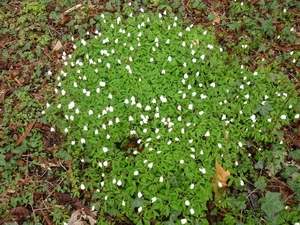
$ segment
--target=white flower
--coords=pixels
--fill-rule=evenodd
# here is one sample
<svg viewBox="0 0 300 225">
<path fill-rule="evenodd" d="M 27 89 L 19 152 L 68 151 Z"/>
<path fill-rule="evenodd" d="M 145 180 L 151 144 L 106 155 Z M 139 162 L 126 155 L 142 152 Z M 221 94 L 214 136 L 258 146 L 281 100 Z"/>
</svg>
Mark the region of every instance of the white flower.
<svg viewBox="0 0 300 225">
<path fill-rule="evenodd" d="M 240 185 L 243 186 L 244 186 L 244 181 L 242 180 L 240 180 Z"/>
<path fill-rule="evenodd" d="M 81 143 L 84 144 L 85 143 L 85 139 L 83 138 L 81 138 Z"/>
<path fill-rule="evenodd" d="M 111 92 L 108 96 L 109 99 L 112 99 L 112 95 Z"/>
<path fill-rule="evenodd" d="M 193 104 L 189 104 L 188 107 L 189 110 L 192 110 L 193 108 Z"/>
<path fill-rule="evenodd" d="M 205 112 L 201 111 L 200 110 L 199 115 L 203 115 L 204 113 Z"/>
<path fill-rule="evenodd" d="M 218 147 L 221 148 L 222 148 L 222 146 L 219 142 L 218 144 Z"/>
<path fill-rule="evenodd" d="M 153 167 L 153 163 L 149 163 L 148 166 L 150 169 Z"/>
<path fill-rule="evenodd" d="M 190 204 L 190 203 L 187 199 L 185 202 L 186 207 L 187 206 L 191 205 Z"/>
<path fill-rule="evenodd" d="M 205 55 L 204 54 L 199 57 L 203 60 L 205 59 Z"/>
<path fill-rule="evenodd" d="M 104 153 L 108 152 L 108 148 L 107 147 L 103 147 L 103 152 L 106 152 Z"/>
<path fill-rule="evenodd" d="M 161 74 L 165 74 L 166 72 L 164 68 L 161 72 Z"/>
<path fill-rule="evenodd" d="M 120 186 L 122 185 L 122 181 L 120 180 L 118 180 L 117 185 Z"/>
<path fill-rule="evenodd" d="M 159 181 L 162 182 L 163 182 L 164 178 L 163 180 L 163 176 L 160 176 Z"/>
<path fill-rule="evenodd" d="M 122 202 L 122 206 L 125 206 L 126 205 L 124 199 Z"/>
<path fill-rule="evenodd" d="M 95 129 L 94 133 L 96 136 L 99 132 L 98 129 Z"/>
<path fill-rule="evenodd" d="M 206 137 L 210 136 L 210 131 L 207 131 L 204 136 Z"/>
<path fill-rule="evenodd" d="M 87 125 L 85 125 L 83 129 L 85 131 L 89 130 L 88 129 Z"/>
<path fill-rule="evenodd" d="M 241 147 L 243 146 L 243 143 L 242 142 L 238 142 L 238 146 Z"/>
<path fill-rule="evenodd" d="M 138 210 L 139 214 L 142 210 L 142 207 L 139 207 Z"/>
<path fill-rule="evenodd" d="M 199 168 L 199 171 L 203 173 L 204 175 L 206 173 L 206 169 L 204 168 Z"/>
<path fill-rule="evenodd" d="M 133 121 L 134 120 L 132 116 L 129 116 L 129 121 Z"/>
<path fill-rule="evenodd" d="M 81 184 L 80 187 L 81 190 L 85 190 L 85 185 L 83 184 Z"/>
<path fill-rule="evenodd" d="M 166 102 L 167 102 L 167 101 L 166 97 L 165 97 L 161 95 L 160 98 L 160 99 L 163 103 Z"/>
<path fill-rule="evenodd" d="M 249 94 L 246 94 L 245 97 L 247 99 L 249 99 Z"/>
<path fill-rule="evenodd" d="M 253 113 L 252 117 L 251 115 L 250 118 L 254 124 L 256 121 L 256 117 Z"/>
<path fill-rule="evenodd" d="M 61 92 L 63 97 L 66 93 L 66 92 L 67 91 L 63 90 Z"/>
<path fill-rule="evenodd" d="M 170 56 L 168 56 L 168 61 L 171 62 L 172 61 L 172 57 Z"/>
<path fill-rule="evenodd" d="M 138 192 L 138 196 L 140 199 L 143 195 L 141 192 Z"/>
<path fill-rule="evenodd" d="M 286 115 L 281 115 L 280 118 L 284 120 L 286 120 L 287 116 L 286 118 Z"/>
<path fill-rule="evenodd" d="M 100 83 L 99 81 L 99 85 L 102 87 L 105 87 L 106 83 L 101 81 Z"/>
<path fill-rule="evenodd" d="M 296 114 L 294 118 L 297 119 L 299 119 L 300 118 L 300 114 Z"/>
<path fill-rule="evenodd" d="M 183 164 L 184 162 L 185 161 L 181 159 L 180 162 L 180 164 Z"/>
<path fill-rule="evenodd" d="M 207 48 L 212 49 L 213 49 L 213 46 L 209 44 L 208 43 Z"/>
<path fill-rule="evenodd" d="M 195 186 L 193 182 L 190 186 L 190 189 L 194 189 L 194 185 Z"/>
<path fill-rule="evenodd" d="M 88 114 L 91 115 L 93 114 L 93 110 L 89 110 Z"/>
<path fill-rule="evenodd" d="M 50 132 L 54 132 L 55 130 L 55 128 L 51 127 L 50 130 Z"/>
<path fill-rule="evenodd" d="M 116 183 L 116 179 L 113 179 L 112 183 L 115 184 Z"/>
<path fill-rule="evenodd" d="M 139 171 L 134 171 L 134 175 L 137 176 L 139 173 Z"/>
<path fill-rule="evenodd" d="M 117 117 L 115 120 L 116 123 L 119 123 L 120 121 L 121 120 Z"/>
<path fill-rule="evenodd" d="M 255 76 L 259 75 L 258 74 L 258 72 L 256 71 L 252 74 Z"/>
<path fill-rule="evenodd" d="M 221 188 L 223 186 L 221 182 L 218 182 L 218 186 Z"/>
<path fill-rule="evenodd" d="M 190 211 L 191 214 L 193 215 L 195 212 L 193 208 L 191 208 Z"/>
<path fill-rule="evenodd" d="M 177 35 L 180 37 L 182 37 L 182 32 L 181 32 Z"/>
<path fill-rule="evenodd" d="M 181 219 L 181 224 L 186 224 L 187 223 L 187 219 Z"/>
<path fill-rule="evenodd" d="M 158 198 L 154 197 L 151 199 L 152 203 L 154 203 L 157 199 Z"/>
<path fill-rule="evenodd" d="M 201 93 L 200 98 L 203 99 L 207 98 L 207 96 L 203 94 L 202 95 Z"/>
</svg>

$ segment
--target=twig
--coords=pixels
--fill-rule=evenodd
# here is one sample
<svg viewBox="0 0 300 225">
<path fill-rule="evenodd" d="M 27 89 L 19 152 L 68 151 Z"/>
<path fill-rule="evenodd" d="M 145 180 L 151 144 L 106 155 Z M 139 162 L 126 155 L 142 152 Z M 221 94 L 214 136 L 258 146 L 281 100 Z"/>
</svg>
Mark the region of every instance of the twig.
<svg viewBox="0 0 300 225">
<path fill-rule="evenodd" d="M 81 7 L 82 5 L 83 4 L 78 4 L 70 8 L 64 12 L 63 13 L 64 17 L 65 16 L 71 12 Z"/>
</svg>

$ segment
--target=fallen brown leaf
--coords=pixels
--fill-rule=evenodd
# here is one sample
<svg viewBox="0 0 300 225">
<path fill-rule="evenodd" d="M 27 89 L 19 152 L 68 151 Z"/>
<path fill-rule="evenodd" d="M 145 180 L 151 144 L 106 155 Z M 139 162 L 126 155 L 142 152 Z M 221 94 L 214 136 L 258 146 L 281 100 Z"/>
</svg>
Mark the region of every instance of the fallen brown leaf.
<svg viewBox="0 0 300 225">
<path fill-rule="evenodd" d="M 54 51 L 58 51 L 59 50 L 63 47 L 61 42 L 62 41 L 58 40 L 55 45 L 53 49 Z"/>
<path fill-rule="evenodd" d="M 216 162 L 216 177 L 215 182 L 216 182 L 215 184 L 216 188 L 221 189 L 227 187 L 227 184 L 228 176 L 230 176 L 230 174 L 229 170 L 226 170 L 226 171 L 221 167 L 217 161 Z"/>
<path fill-rule="evenodd" d="M 220 22 L 220 17 L 217 12 L 213 11 L 212 13 L 214 14 L 215 18 L 212 22 L 213 24 L 217 24 L 215 23 L 219 24 Z"/>
<path fill-rule="evenodd" d="M 95 225 L 97 221 L 95 219 L 97 212 L 92 212 L 92 215 L 88 215 L 86 214 L 84 209 L 80 209 L 82 210 L 77 210 L 74 212 L 72 214 L 68 222 L 68 225 Z"/>
</svg>

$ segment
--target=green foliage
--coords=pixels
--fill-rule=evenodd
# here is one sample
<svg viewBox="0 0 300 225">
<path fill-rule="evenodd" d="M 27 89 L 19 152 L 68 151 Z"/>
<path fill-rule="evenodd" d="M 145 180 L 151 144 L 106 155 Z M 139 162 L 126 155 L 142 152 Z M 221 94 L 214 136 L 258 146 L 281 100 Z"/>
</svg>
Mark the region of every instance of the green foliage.
<svg viewBox="0 0 300 225">
<path fill-rule="evenodd" d="M 73 172 L 74 196 L 78 195 L 80 188 L 90 190 L 102 217 L 106 212 L 116 217 L 125 214 L 137 224 L 156 218 L 158 223 L 166 217 L 170 219 L 169 225 L 176 221 L 200 221 L 205 222 L 206 202 L 212 199 L 212 187 L 211 180 L 214 176 L 214 160 L 224 161 L 232 176 L 231 183 L 240 184 L 241 178 L 247 175 L 250 162 L 244 151 L 245 140 L 250 139 L 260 143 L 276 143 L 276 139 L 271 132 L 274 127 L 285 125 L 293 120 L 298 109 L 298 100 L 291 84 L 286 77 L 271 77 L 269 68 L 259 67 L 253 72 L 228 55 L 217 45 L 213 34 L 199 26 L 187 27 L 176 17 L 150 13 L 129 15 L 127 19 L 117 15 L 105 14 L 95 18 L 100 29 L 86 41 L 82 39 L 75 44 L 77 48 L 64 69 L 57 77 L 57 101 L 47 109 L 46 114 L 57 130 L 64 132 L 68 138 L 66 147 L 73 160 Z M 279 200 L 272 194 L 267 194 L 263 203 L 263 210 L 269 215 L 282 209 L 270 207 L 269 200 Z M 264 190 L 265 184 L 261 180 L 256 186 Z M 275 151 L 271 156 L 280 159 L 280 152 Z M 269 166 L 272 173 L 276 173 L 280 168 Z M 79 161 L 86 163 L 85 169 L 81 171 Z M 246 208 L 241 199 L 241 204 L 234 207 L 242 209 Z M 240 43 L 243 49 L 248 42 L 245 38 L 245 43 Z M 178 216 L 172 217 L 172 210 L 177 212 Z M 224 202 L 224 207 L 228 207 L 231 202 Z M 124 7 L 124 11 L 133 12 L 128 8 Z M 233 216 L 228 214 L 229 221 Z M 236 163 L 241 159 L 240 165 Z"/>
<path fill-rule="evenodd" d="M 276 192 L 267 192 L 265 196 L 259 200 L 262 202 L 261 208 L 267 215 L 270 218 L 281 211 L 284 208 L 281 202 L 281 194 Z"/>
<path fill-rule="evenodd" d="M 264 177 L 261 176 L 255 181 L 254 185 L 255 187 L 262 191 L 264 191 L 267 185 Z"/>
</svg>

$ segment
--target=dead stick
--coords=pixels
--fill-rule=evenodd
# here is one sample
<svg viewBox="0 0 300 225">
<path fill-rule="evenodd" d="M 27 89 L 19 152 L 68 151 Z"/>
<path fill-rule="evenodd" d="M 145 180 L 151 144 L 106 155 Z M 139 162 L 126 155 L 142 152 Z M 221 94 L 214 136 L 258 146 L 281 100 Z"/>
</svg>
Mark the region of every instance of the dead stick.
<svg viewBox="0 0 300 225">
<path fill-rule="evenodd" d="M 63 15 L 65 16 L 71 12 L 81 7 L 82 5 L 83 4 L 78 4 L 74 6 L 64 12 Z"/>
</svg>

